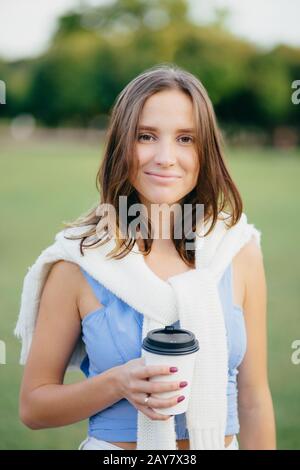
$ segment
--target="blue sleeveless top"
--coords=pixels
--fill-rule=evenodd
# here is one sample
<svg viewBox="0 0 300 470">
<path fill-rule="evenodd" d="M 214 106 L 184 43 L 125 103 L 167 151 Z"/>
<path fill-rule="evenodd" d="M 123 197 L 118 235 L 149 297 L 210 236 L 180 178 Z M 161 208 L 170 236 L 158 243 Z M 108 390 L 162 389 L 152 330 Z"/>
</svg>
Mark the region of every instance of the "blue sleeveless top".
<svg viewBox="0 0 300 470">
<path fill-rule="evenodd" d="M 124 302 L 92 277 L 84 270 L 80 268 L 96 297 L 103 306 L 98 309 L 87 314 L 82 321 L 82 337 L 87 353 L 82 362 L 80 368 L 87 377 L 93 377 L 111 368 L 125 363 L 133 359 L 141 357 L 143 315 Z M 219 292 L 224 314 L 227 334 L 227 342 L 229 354 L 228 369 L 227 404 L 227 416 L 226 435 L 238 434 L 239 430 L 237 399 L 237 380 L 238 368 L 246 351 L 246 332 L 242 308 L 234 304 L 233 300 L 232 279 L 232 264 L 229 264 L 218 284 Z M 103 440 L 114 442 L 137 442 L 137 409 L 128 401 L 124 398 L 89 418 L 88 435 Z M 178 440 L 190 438 L 186 426 L 186 414 L 182 413 L 174 416 L 176 436 Z M 180 321 L 173 323 L 174 327 L 180 327 Z"/>
</svg>

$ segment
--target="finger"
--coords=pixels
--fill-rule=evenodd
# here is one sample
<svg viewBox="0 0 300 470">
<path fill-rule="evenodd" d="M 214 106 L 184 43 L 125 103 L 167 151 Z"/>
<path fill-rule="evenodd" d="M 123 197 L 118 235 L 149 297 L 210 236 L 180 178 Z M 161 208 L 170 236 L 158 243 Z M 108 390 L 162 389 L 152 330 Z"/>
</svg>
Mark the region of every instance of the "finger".
<svg viewBox="0 0 300 470">
<path fill-rule="evenodd" d="M 152 408 L 165 408 L 172 407 L 176 405 L 185 398 L 183 395 L 179 394 L 173 397 L 167 398 L 161 398 L 150 396 L 148 399 L 147 403 L 145 404 L 145 394 L 141 394 L 136 397 L 135 396 L 135 401 L 141 405 L 144 406 Z M 181 400 L 179 402 L 178 400 L 181 396 Z"/>
<path fill-rule="evenodd" d="M 147 366 L 142 366 L 138 371 L 136 375 L 138 378 L 143 379 L 150 377 L 162 375 L 172 375 L 173 372 L 171 370 L 171 366 L 165 365 L 164 366 L 160 365 L 149 365 Z"/>
<path fill-rule="evenodd" d="M 144 406 L 140 406 L 138 409 L 142 412 L 152 420 L 160 420 L 165 421 L 171 418 L 173 416 L 169 415 L 166 415 L 160 414 L 154 411 L 152 408 Z"/>
<path fill-rule="evenodd" d="M 162 382 L 154 382 L 143 380 L 139 380 L 141 381 L 137 381 L 134 385 L 134 391 L 137 392 L 141 392 L 150 394 L 181 390 L 182 388 L 180 385 L 181 381 L 176 381 L 168 382 L 170 381 Z"/>
</svg>

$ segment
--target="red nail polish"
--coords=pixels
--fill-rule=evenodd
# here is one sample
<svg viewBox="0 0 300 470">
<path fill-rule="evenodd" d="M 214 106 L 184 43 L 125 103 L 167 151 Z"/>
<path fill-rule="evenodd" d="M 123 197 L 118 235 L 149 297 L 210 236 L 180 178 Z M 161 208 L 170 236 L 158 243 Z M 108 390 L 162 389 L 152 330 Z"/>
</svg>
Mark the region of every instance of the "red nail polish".
<svg viewBox="0 0 300 470">
<path fill-rule="evenodd" d="M 186 398 L 184 396 L 180 396 L 177 400 L 178 403 L 184 400 Z"/>
<path fill-rule="evenodd" d="M 182 388 L 188 385 L 188 382 L 184 381 L 182 382 L 180 382 L 180 387 Z"/>
<path fill-rule="evenodd" d="M 174 372 L 173 373 L 178 371 L 178 368 L 176 367 L 170 367 L 170 372 Z"/>
</svg>

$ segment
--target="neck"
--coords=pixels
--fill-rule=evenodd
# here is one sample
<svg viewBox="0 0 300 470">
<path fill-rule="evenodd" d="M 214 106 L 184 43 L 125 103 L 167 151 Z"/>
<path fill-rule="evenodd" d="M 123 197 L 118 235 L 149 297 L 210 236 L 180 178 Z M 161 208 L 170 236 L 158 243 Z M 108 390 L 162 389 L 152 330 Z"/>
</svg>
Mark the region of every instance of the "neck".
<svg viewBox="0 0 300 470">
<path fill-rule="evenodd" d="M 174 232 L 174 225 L 178 217 L 181 217 L 181 208 L 179 204 L 158 203 L 156 204 L 143 200 L 142 203 L 144 208 L 144 212 L 143 214 L 146 221 L 150 219 L 151 225 L 151 233 L 150 235 L 153 241 L 152 246 L 158 249 L 169 249 L 174 247 L 173 239 L 175 235 Z M 149 236 L 142 231 L 142 232 L 138 229 L 137 237 L 138 247 L 143 241 L 143 237 Z"/>
</svg>

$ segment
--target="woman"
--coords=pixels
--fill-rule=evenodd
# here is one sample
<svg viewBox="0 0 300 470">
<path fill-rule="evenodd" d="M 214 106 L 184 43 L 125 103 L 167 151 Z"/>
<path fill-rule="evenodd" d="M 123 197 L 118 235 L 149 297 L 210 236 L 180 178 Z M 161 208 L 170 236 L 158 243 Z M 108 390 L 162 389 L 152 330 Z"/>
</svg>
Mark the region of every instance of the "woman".
<svg viewBox="0 0 300 470">
<path fill-rule="evenodd" d="M 98 205 L 86 215 L 67 227 L 76 231 L 65 238 L 79 247 L 85 261 L 58 254 L 46 263 L 48 271 L 40 271 L 39 288 L 35 290 L 38 314 L 21 388 L 20 401 L 20 416 L 23 423 L 32 429 L 62 426 L 89 418 L 88 436 L 80 445 L 79 449 L 137 449 L 139 418 L 157 424 L 157 433 L 166 428 L 166 421 L 175 419 L 152 410 L 176 405 L 183 387 L 191 385 L 177 382 L 172 365 L 146 367 L 141 354 L 142 329 L 145 313 L 134 308 L 139 287 L 128 302 L 122 280 L 112 278 L 111 285 L 100 282 L 88 272 L 92 264 L 91 252 L 106 245 L 111 212 L 103 225 L 104 216 Z M 187 248 L 188 233 L 174 238 L 174 228 L 184 225 L 179 208 L 189 204 L 193 230 L 199 226 L 195 210 L 198 203 L 204 206 L 205 240 L 213 240 L 220 229 L 219 214 L 227 214 L 229 219 L 228 233 L 233 234 L 241 222 L 242 204 L 240 195 L 226 167 L 222 153 L 219 133 L 211 103 L 203 86 L 193 75 L 175 66 L 162 65 L 149 69 L 130 82 L 118 97 L 112 112 L 103 160 L 97 176 L 101 204 L 111 205 L 119 217 L 121 212 L 120 196 L 126 196 L 128 209 L 139 203 L 142 207 L 141 222 L 133 231 L 130 211 L 114 225 L 113 234 L 116 241 L 111 252 L 116 276 L 128 269 L 132 279 L 124 278 L 124 284 L 139 286 L 148 303 L 158 294 L 151 292 L 151 283 L 163 291 L 173 278 L 183 279 L 197 269 L 195 249 Z M 242 449 L 275 449 L 275 428 L 273 408 L 267 374 L 266 315 L 266 287 L 261 249 L 255 235 L 232 249 L 233 254 L 221 272 L 217 286 L 228 343 L 228 365 L 226 360 L 227 411 L 223 446 L 230 450 L 239 448 L 237 434 Z M 80 361 L 80 367 L 88 379 L 71 385 L 63 385 L 64 375 L 79 339 L 84 343 L 85 349 Z M 190 449 L 192 430 L 188 428 L 193 416 L 175 415 L 177 449 Z M 161 208 L 162 204 L 179 210 L 159 218 L 153 216 L 152 207 Z M 178 390 L 176 398 L 153 398 L 151 393 Z M 174 381 L 151 383 L 149 377 L 173 374 Z M 131 264 L 135 245 L 144 265 Z M 215 264 L 229 252 L 220 248 L 214 259 Z M 198 263 L 204 260 L 209 251 L 204 247 Z M 23 295 L 24 311 L 30 278 Z M 15 333 L 21 335 L 21 314 Z M 166 238 L 163 233 L 167 227 L 173 235 Z M 205 448 L 221 448 L 209 443 Z M 225 361 L 223 353 L 218 360 Z"/>
</svg>

